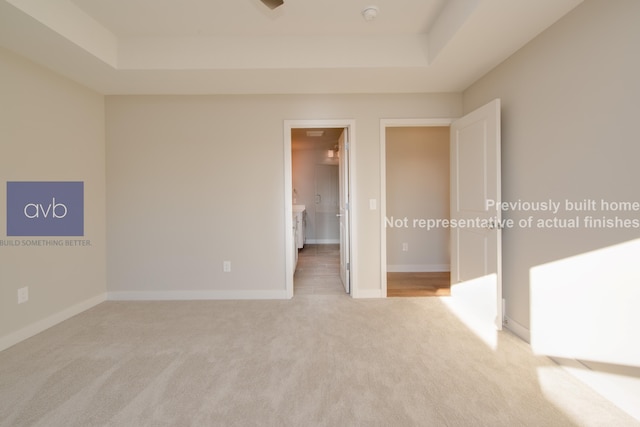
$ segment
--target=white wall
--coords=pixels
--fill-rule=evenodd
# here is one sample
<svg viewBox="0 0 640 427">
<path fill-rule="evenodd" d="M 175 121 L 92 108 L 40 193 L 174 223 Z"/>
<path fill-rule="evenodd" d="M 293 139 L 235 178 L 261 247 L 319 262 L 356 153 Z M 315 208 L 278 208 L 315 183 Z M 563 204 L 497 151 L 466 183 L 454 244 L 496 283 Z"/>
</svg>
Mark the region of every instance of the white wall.
<svg viewBox="0 0 640 427">
<path fill-rule="evenodd" d="M 0 241 L 22 241 L 22 237 L 6 236 L 6 181 L 84 181 L 84 236 L 77 239 L 90 240 L 91 247 L 0 246 L 0 350 L 42 330 L 103 300 L 106 292 L 105 239 L 105 200 L 104 97 L 80 86 L 7 51 L 0 49 L 0 218 Z M 26 286 L 29 290 L 29 302 L 17 305 L 17 289 Z M 39 237 L 23 239 L 49 239 Z"/>
<path fill-rule="evenodd" d="M 369 199 L 380 199 L 379 123 L 381 118 L 400 117 L 455 117 L 461 114 L 461 96 L 456 94 L 406 95 L 253 96 L 108 96 L 106 100 L 107 122 L 108 230 L 108 288 L 114 297 L 240 297 L 244 296 L 281 297 L 285 291 L 284 242 L 284 152 L 283 121 L 287 119 L 354 119 L 356 124 L 354 181 L 357 239 L 354 243 L 359 258 L 354 260 L 359 288 L 369 295 L 380 295 L 380 210 L 369 210 Z M 222 260 L 232 261 L 232 273 L 222 273 Z"/>
<path fill-rule="evenodd" d="M 447 228 L 427 229 L 420 225 L 420 220 L 449 218 L 449 127 L 388 127 L 386 131 L 386 216 L 388 220 L 387 231 L 387 271 L 449 271 L 449 233 Z M 406 242 L 408 250 L 404 251 L 403 246 Z"/>
<path fill-rule="evenodd" d="M 640 116 L 640 87 L 638 81 L 640 58 L 637 54 L 640 30 L 635 24 L 640 14 L 640 2 L 618 0 L 614 2 L 587 1 L 464 92 L 464 109 L 468 112 L 494 98 L 502 98 L 503 131 L 503 197 L 504 201 L 537 200 L 577 201 L 586 199 L 625 200 L 640 200 L 637 184 L 640 177 L 637 160 L 640 155 L 636 122 Z M 508 299 L 508 315 L 524 326 L 529 328 L 529 269 L 537 265 L 637 238 L 640 234 L 638 229 L 612 229 L 588 230 L 582 227 L 576 231 L 553 229 L 513 229 L 504 231 L 504 277 L 505 295 Z M 505 212 L 506 217 L 527 218 L 529 212 Z"/>
<path fill-rule="evenodd" d="M 600 200 L 640 202 L 638 161 L 640 153 L 637 125 L 640 114 L 640 56 L 637 51 L 640 44 L 640 2 L 633 0 L 588 0 L 464 92 L 464 110 L 468 112 L 494 98 L 502 98 L 503 201 L 554 199 L 562 203 L 589 200 L 597 201 L 594 211 L 569 212 L 563 207 L 557 216 L 564 218 L 591 216 L 640 220 L 640 212 L 616 212 L 601 209 Z M 504 230 L 503 250 L 504 296 L 507 301 L 507 315 L 523 333 L 530 329 L 533 350 L 552 356 L 579 359 L 591 366 L 608 366 L 609 372 L 640 367 L 640 347 L 637 327 L 640 323 L 640 270 L 638 266 L 640 229 L 635 227 L 587 228 L 584 222 L 576 229 L 543 228 L 516 228 Z M 505 218 L 524 219 L 530 212 L 505 212 Z M 549 219 L 550 214 L 533 214 Z"/>
</svg>

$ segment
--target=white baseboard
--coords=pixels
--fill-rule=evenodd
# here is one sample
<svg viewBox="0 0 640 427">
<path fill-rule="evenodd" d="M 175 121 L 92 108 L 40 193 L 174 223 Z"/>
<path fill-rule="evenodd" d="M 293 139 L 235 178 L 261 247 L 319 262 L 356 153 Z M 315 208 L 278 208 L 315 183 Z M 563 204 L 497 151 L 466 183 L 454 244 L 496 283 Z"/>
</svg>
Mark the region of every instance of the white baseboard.
<svg viewBox="0 0 640 427">
<path fill-rule="evenodd" d="M 620 368 L 620 372 L 604 372 L 591 369 L 588 365 L 577 360 L 571 359 L 560 359 L 552 357 L 550 358 L 570 374 L 591 388 L 635 419 L 640 421 L 640 378 L 637 374 L 638 368 L 627 368 L 630 372 L 625 376 L 624 368 Z"/>
<path fill-rule="evenodd" d="M 387 272 L 450 272 L 450 265 L 446 264 L 425 264 L 423 265 L 387 265 Z"/>
<path fill-rule="evenodd" d="M 353 295 L 353 298 L 382 298 L 386 297 L 386 295 L 382 296 L 382 292 L 379 288 L 374 290 L 359 290 L 356 295 Z"/>
<path fill-rule="evenodd" d="M 505 321 L 503 326 L 508 329 L 527 343 L 531 343 L 530 336 L 530 330 L 515 321 L 507 316 L 505 316 Z"/>
<path fill-rule="evenodd" d="M 304 244 L 338 244 L 340 243 L 339 239 L 306 239 Z"/>
<path fill-rule="evenodd" d="M 269 290 L 265 291 L 257 290 L 238 290 L 234 291 L 220 290 L 216 291 L 212 290 L 192 291 L 117 291 L 108 293 L 108 300 L 121 301 L 140 301 L 163 300 L 259 300 L 282 299 L 287 299 L 286 290 Z"/>
<path fill-rule="evenodd" d="M 640 422 L 640 378 L 637 374 L 625 376 L 620 373 L 615 374 L 606 372 L 601 372 L 592 370 L 585 364 L 573 359 L 561 359 L 549 356 L 555 362 L 567 372 L 591 388 L 634 418 Z M 528 343 L 530 343 L 530 330 L 521 325 L 507 316 L 504 326 L 516 335 Z"/>
<path fill-rule="evenodd" d="M 86 300 L 74 305 L 14 332 L 0 338 L 0 351 L 4 350 L 12 346 L 37 334 L 93 307 L 107 300 L 107 294 L 105 293 Z"/>
</svg>

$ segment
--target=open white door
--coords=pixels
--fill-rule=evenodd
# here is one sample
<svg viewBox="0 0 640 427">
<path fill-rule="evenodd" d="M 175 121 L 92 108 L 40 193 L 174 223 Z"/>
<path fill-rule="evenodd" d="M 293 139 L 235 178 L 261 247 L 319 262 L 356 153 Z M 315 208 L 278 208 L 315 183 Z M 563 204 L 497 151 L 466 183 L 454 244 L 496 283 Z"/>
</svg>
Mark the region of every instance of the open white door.
<svg viewBox="0 0 640 427">
<path fill-rule="evenodd" d="M 497 99 L 452 123 L 450 136 L 451 174 L 451 305 L 462 320 L 476 331 L 493 331 L 502 329 L 501 239 L 501 211 L 495 209 L 495 205 L 501 202 L 500 117 L 500 100 Z"/>
<path fill-rule="evenodd" d="M 340 228 L 340 276 L 346 292 L 350 294 L 350 242 L 349 225 L 350 221 L 349 190 L 349 155 L 348 128 L 345 128 L 340 137 L 338 142 L 339 148 L 339 213 L 338 213 Z"/>
</svg>

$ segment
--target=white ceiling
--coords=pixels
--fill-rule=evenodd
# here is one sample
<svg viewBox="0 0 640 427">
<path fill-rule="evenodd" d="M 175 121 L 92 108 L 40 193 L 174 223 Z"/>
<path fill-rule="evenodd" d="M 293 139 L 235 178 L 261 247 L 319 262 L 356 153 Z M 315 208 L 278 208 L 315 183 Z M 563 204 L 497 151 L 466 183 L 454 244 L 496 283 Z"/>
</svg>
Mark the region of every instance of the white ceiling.
<svg viewBox="0 0 640 427">
<path fill-rule="evenodd" d="M 376 3 L 381 9 L 380 19 L 370 23 L 361 18 L 361 10 L 372 2 L 348 0 L 286 0 L 283 6 L 271 11 L 258 0 L 101 0 L 71 0 L 72 3 L 121 38 L 135 37 L 248 35 L 253 36 L 278 35 L 298 36 L 305 35 L 324 35 L 329 32 L 335 35 L 390 34 L 424 34 L 444 5 L 445 0 L 381 0 Z M 406 10 L 413 11 L 409 15 Z"/>
<path fill-rule="evenodd" d="M 463 90 L 581 2 L 577 0 L 287 0 L 282 6 L 272 11 L 257 0 L 0 0 L 0 45 L 105 94 L 203 94 L 457 92 Z M 370 4 L 379 8 L 378 18 L 367 23 L 360 12 Z"/>
</svg>

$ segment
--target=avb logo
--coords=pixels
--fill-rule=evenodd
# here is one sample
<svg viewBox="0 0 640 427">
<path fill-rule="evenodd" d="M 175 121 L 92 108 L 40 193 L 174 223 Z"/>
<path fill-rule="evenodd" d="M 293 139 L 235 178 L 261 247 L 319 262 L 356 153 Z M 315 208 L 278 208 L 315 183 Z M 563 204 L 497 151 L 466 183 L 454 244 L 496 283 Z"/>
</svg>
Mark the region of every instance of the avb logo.
<svg viewBox="0 0 640 427">
<path fill-rule="evenodd" d="M 42 204 L 28 203 L 24 208 L 24 216 L 30 219 L 41 218 L 39 217 L 45 218 L 49 217 L 50 214 L 52 218 L 63 218 L 68 214 L 68 209 L 66 205 L 61 203 L 56 203 L 55 197 L 53 197 L 51 203 L 47 206 L 46 211 Z"/>
<path fill-rule="evenodd" d="M 84 236 L 84 182 L 7 182 L 7 236 Z"/>
</svg>

